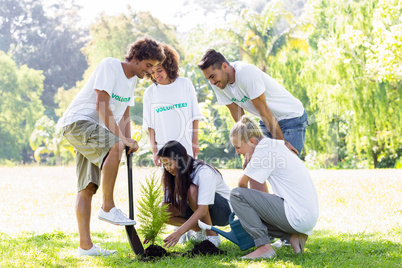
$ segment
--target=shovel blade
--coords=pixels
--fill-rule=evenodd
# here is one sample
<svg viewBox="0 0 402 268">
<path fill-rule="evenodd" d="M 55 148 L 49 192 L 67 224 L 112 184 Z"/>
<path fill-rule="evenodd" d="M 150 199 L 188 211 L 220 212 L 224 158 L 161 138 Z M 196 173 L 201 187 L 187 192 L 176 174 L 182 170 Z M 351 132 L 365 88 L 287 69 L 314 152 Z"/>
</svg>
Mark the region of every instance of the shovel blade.
<svg viewBox="0 0 402 268">
<path fill-rule="evenodd" d="M 136 255 L 143 255 L 144 253 L 144 249 L 139 237 L 134 226 L 132 225 L 127 225 L 129 226 L 125 226 L 126 231 L 130 245 L 132 249 Z"/>
</svg>

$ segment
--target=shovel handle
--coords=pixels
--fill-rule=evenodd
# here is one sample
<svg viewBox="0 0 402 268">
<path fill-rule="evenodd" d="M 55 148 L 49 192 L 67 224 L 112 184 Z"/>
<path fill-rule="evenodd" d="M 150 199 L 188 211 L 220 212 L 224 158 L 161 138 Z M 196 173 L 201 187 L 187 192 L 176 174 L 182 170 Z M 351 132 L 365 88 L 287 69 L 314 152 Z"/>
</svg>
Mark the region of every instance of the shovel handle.
<svg viewBox="0 0 402 268">
<path fill-rule="evenodd" d="M 133 154 L 129 153 L 129 147 L 127 146 L 125 147 L 127 164 L 128 182 L 128 186 L 129 204 L 129 218 L 133 220 L 134 219 L 134 215 L 133 196 L 133 189 L 132 170 L 132 155 Z"/>
</svg>

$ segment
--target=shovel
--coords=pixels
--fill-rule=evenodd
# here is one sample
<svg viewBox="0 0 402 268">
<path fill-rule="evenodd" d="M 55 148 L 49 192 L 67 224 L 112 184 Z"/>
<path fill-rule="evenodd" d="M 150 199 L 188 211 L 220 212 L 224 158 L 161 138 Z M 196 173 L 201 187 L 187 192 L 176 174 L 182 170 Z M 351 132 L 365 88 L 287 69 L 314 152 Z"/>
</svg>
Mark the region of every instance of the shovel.
<svg viewBox="0 0 402 268">
<path fill-rule="evenodd" d="M 134 220 L 134 213 L 133 192 L 132 167 L 132 154 L 128 154 L 129 148 L 126 147 L 127 169 L 128 167 L 128 184 L 129 206 L 129 218 L 133 220 Z M 136 255 L 143 255 L 144 253 L 144 249 L 136 230 L 134 226 L 135 225 L 127 225 L 125 227 L 129 242 L 132 249 Z"/>
<path fill-rule="evenodd" d="M 242 226 L 239 220 L 234 220 L 235 213 L 233 211 L 229 217 L 229 223 L 231 228 L 231 232 L 226 232 L 214 227 L 204 223 L 199 220 L 198 219 L 198 224 L 201 229 L 204 230 L 211 230 L 221 235 L 239 246 L 241 250 L 245 250 L 255 246 L 254 240 L 253 239 Z"/>
</svg>

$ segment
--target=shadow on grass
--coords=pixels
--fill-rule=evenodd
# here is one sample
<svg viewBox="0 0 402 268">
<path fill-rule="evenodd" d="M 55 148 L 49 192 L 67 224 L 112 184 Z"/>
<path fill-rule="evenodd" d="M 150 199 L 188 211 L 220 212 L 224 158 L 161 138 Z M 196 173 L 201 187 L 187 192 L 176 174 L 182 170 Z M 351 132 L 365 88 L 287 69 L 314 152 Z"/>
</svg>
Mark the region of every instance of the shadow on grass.
<svg viewBox="0 0 402 268">
<path fill-rule="evenodd" d="M 105 258 L 101 257 L 95 258 L 91 257 L 81 258 L 76 255 L 79 235 L 55 231 L 56 232 L 39 235 L 26 233 L 15 236 L 11 236 L 0 233 L 0 267 L 142 267 L 212 267 L 216 268 L 231 267 L 273 267 L 277 266 L 290 267 L 399 267 L 402 256 L 402 247 L 400 243 L 383 239 L 382 234 L 345 234 L 326 231 L 315 231 L 306 244 L 306 252 L 302 255 L 294 255 L 290 246 L 276 250 L 278 256 L 275 260 L 240 261 L 239 257 L 247 254 L 253 250 L 241 251 L 238 246 L 224 239 L 220 248 L 228 253 L 226 255 L 187 257 L 182 254 L 192 249 L 194 244 L 190 243 L 167 250 L 173 255 L 150 262 L 141 262 L 131 250 L 124 233 L 117 237 L 102 233 L 93 233 L 93 240 L 100 243 L 104 247 L 118 250 L 118 254 Z M 158 244 L 162 244 L 161 239 Z"/>
</svg>

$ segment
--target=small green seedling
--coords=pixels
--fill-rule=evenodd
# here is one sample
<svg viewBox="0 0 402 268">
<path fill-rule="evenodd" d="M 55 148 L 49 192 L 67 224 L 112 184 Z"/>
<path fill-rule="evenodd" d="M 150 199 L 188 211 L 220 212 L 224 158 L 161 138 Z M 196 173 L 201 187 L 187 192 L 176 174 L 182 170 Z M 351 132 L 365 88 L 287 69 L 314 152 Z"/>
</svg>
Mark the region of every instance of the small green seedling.
<svg viewBox="0 0 402 268">
<path fill-rule="evenodd" d="M 146 178 L 145 184 L 141 184 L 141 197 L 138 202 L 138 218 L 140 219 L 141 225 L 138 231 L 143 237 L 153 245 L 158 234 L 166 228 L 165 224 L 169 218 L 168 205 L 162 205 L 163 195 L 161 181 L 154 173 L 150 177 Z"/>
</svg>

